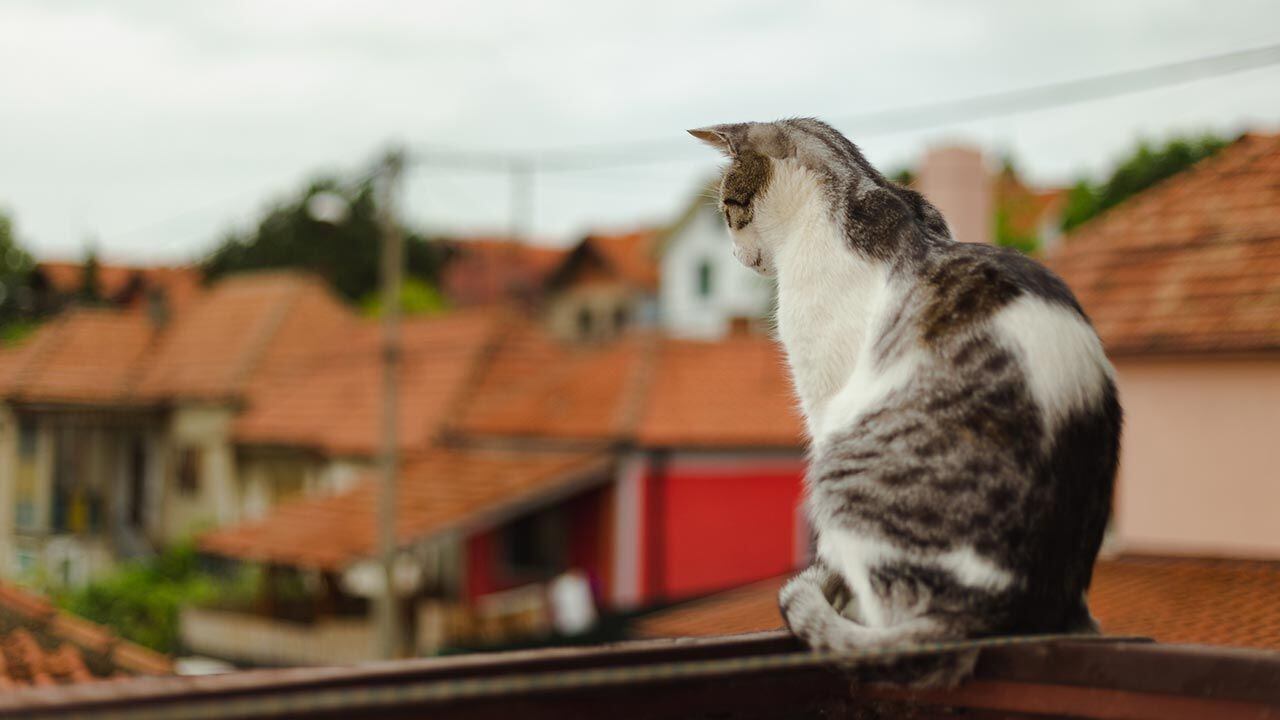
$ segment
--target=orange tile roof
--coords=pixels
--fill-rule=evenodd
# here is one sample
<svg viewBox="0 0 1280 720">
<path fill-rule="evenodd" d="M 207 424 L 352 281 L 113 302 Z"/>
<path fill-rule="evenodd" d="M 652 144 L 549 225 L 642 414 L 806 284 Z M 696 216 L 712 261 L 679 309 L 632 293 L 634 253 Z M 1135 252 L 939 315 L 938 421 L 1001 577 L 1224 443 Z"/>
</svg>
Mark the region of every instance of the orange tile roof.
<svg viewBox="0 0 1280 720">
<path fill-rule="evenodd" d="M 281 365 L 282 371 L 267 375 L 253 384 L 246 400 L 247 408 L 233 423 L 233 438 L 242 443 L 273 445 L 305 446 L 334 455 L 373 455 L 379 448 L 382 388 L 381 327 L 370 321 L 353 327 L 327 355 L 299 365 Z M 405 320 L 402 326 L 399 419 L 399 443 L 402 450 L 423 450 L 435 439 L 445 419 L 453 413 L 480 353 L 498 327 L 497 313 L 472 310 L 437 318 Z"/>
<path fill-rule="evenodd" d="M 455 429 L 466 434 L 490 436 L 533 436 L 558 439 L 615 440 L 630 435 L 653 340 L 649 335 L 633 334 L 602 345 L 579 345 L 559 342 L 540 327 L 530 324 L 514 325 L 483 362 Z"/>
<path fill-rule="evenodd" d="M 100 264 L 98 268 L 98 279 L 101 295 L 108 299 L 115 299 L 131 289 L 135 283 L 147 287 L 163 288 L 171 307 L 177 311 L 183 308 L 201 292 L 201 274 L 198 268 L 185 266 L 172 267 L 164 266 L 135 266 Z M 54 291 L 64 295 L 73 295 L 81 290 L 84 277 L 84 264 L 79 262 L 59 261 L 46 261 L 37 264 L 37 272 L 41 273 Z"/>
<path fill-rule="evenodd" d="M 638 287 L 649 290 L 656 290 L 658 283 L 659 275 L 657 245 L 659 234 L 653 230 L 642 230 L 618 235 L 592 235 L 584 241 L 596 248 L 621 279 Z"/>
<path fill-rule="evenodd" d="M 57 609 L 44 598 L 7 583 L 0 583 L 0 691 L 18 686 L 71 683 L 122 676 L 171 674 L 172 669 L 169 658 L 116 637 L 107 629 Z"/>
<path fill-rule="evenodd" d="M 142 396 L 155 399 L 178 397 L 197 399 L 228 399 L 243 393 L 256 377 L 295 371 L 301 363 L 321 355 L 341 342 L 358 320 L 317 278 L 297 272 L 257 272 L 227 277 L 199 298 L 169 330 L 150 362 L 137 390 Z"/>
<path fill-rule="evenodd" d="M 1136 557 L 1102 560 L 1097 564 L 1090 596 L 1090 607 L 1107 634 L 1150 636 L 1161 642 L 1226 645 L 1280 650 L 1280 563 L 1237 560 L 1165 559 Z M 782 627 L 775 596 L 786 578 L 773 578 L 685 604 L 644 618 L 637 625 L 637 635 L 648 637 L 697 636 L 748 632 Z"/>
<path fill-rule="evenodd" d="M 566 249 L 549 247 L 509 238 L 471 238 L 450 243 L 455 255 L 446 264 L 441 274 L 441 288 L 445 296 L 456 305 L 465 306 L 500 303 L 512 295 L 540 289 L 545 279 L 560 263 L 567 253 Z"/>
<path fill-rule="evenodd" d="M 74 308 L 62 314 L 39 329 L 21 345 L 0 352 L 0 393 L 11 399 L 22 400 L 83 403 L 121 402 L 128 399 L 139 380 L 144 357 L 155 348 L 159 335 L 144 314 L 101 309 Z"/>
<path fill-rule="evenodd" d="M 556 491 L 574 483 L 606 478 L 610 460 L 602 454 L 457 449 L 434 451 L 405 463 L 398 485 L 396 535 L 402 545 L 480 520 L 488 515 Z M 352 491 L 326 497 L 299 500 L 278 505 L 266 519 L 215 530 L 199 538 L 199 547 L 205 552 L 248 560 L 336 570 L 375 553 L 377 479 L 369 475 Z"/>
<path fill-rule="evenodd" d="M 801 447 L 803 426 L 799 416 L 782 352 L 773 340 L 759 336 L 729 337 L 717 342 L 666 340 L 661 344 L 652 373 L 649 395 L 636 432 L 637 439 L 642 445 L 683 447 L 722 446 Z"/>
<path fill-rule="evenodd" d="M 1092 318 L 1109 351 L 1119 353 L 1247 352 L 1280 350 L 1280 136 L 1248 135 L 1206 160 L 1123 203 L 1074 231 L 1047 261 L 1069 283 Z"/>
</svg>

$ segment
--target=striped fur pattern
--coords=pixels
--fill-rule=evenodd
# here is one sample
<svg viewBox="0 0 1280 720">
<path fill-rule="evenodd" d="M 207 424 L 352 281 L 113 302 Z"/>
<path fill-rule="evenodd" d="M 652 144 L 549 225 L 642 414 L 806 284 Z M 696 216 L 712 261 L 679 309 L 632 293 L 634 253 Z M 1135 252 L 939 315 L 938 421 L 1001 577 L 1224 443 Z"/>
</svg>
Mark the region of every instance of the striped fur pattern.
<svg viewBox="0 0 1280 720">
<path fill-rule="evenodd" d="M 806 501 L 816 539 L 816 563 L 789 582 L 780 593 L 781 611 L 790 630 L 813 648 L 837 651 L 1008 634 L 1097 631 L 1084 600 L 1108 517 L 1119 450 L 1121 417 L 1112 368 L 1088 319 L 1065 284 L 1042 265 L 1010 249 L 954 242 L 941 214 L 919 194 L 889 181 L 871 166 L 852 142 L 820 120 L 801 119 L 713 126 L 690 132 L 730 157 L 721 185 L 722 207 L 739 261 L 778 280 L 777 324 L 812 442 Z M 931 686 L 955 683 L 972 667 L 972 657 L 956 657 L 898 680 Z"/>
</svg>

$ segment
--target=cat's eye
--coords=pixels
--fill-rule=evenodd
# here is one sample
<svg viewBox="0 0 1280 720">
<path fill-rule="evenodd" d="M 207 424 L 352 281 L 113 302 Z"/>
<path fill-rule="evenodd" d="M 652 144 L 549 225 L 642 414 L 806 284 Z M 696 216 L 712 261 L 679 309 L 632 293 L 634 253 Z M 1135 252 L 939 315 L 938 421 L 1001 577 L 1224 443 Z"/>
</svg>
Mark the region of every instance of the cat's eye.
<svg viewBox="0 0 1280 720">
<path fill-rule="evenodd" d="M 745 208 L 747 204 L 744 202 L 736 199 L 730 198 L 723 199 L 723 204 L 727 206 L 733 206 L 743 208 Z"/>
</svg>

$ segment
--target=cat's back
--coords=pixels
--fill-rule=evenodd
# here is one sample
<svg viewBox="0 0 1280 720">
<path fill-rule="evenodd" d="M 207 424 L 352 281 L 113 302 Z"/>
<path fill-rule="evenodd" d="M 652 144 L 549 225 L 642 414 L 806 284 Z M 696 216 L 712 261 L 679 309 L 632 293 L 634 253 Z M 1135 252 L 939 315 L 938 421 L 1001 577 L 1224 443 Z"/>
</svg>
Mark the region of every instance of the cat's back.
<svg viewBox="0 0 1280 720">
<path fill-rule="evenodd" d="M 1114 393 L 1113 372 L 1098 336 L 1068 286 L 1048 268 L 1017 251 L 984 244 L 952 243 L 933 249 L 914 274 L 921 300 L 918 321 L 919 338 L 939 354 L 960 364 L 989 359 L 995 354 L 1008 353 L 1016 364 L 1045 421 L 1045 430 L 1051 433 L 1063 418 L 1096 405 Z"/>
</svg>

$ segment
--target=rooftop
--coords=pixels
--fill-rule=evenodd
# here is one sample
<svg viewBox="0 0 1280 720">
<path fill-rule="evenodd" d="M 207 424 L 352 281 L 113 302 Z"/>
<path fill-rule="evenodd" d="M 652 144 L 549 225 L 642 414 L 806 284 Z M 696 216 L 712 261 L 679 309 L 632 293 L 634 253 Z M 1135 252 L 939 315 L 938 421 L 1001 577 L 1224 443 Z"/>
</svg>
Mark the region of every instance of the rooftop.
<svg viewBox="0 0 1280 720">
<path fill-rule="evenodd" d="M 1110 354 L 1157 353 L 1252 352 L 1280 350 L 1280 176 L 1280 135 L 1247 135 L 1215 155 L 1145 191 L 1075 230 L 1046 261 L 1068 282 L 1091 317 Z"/>
<path fill-rule="evenodd" d="M 405 462 L 397 489 L 397 539 L 404 545 L 450 529 L 481 522 L 544 497 L 605 479 L 610 460 L 602 454 L 575 452 L 528 452 L 486 449 L 438 450 Z M 375 553 L 377 485 L 372 476 L 350 491 L 326 497 L 302 499 L 280 505 L 265 519 L 215 530 L 200 537 L 201 550 L 242 559 L 335 570 Z"/>
<path fill-rule="evenodd" d="M 108 629 L 57 609 L 44 598 L 8 583 L 0 583 L 0 692 L 28 685 L 41 686 L 82 682 L 103 679 L 117 679 L 140 675 L 163 675 L 173 672 L 167 657 L 118 638 Z"/>
<path fill-rule="evenodd" d="M 1240 560 L 1131 557 L 1103 560 L 1097 564 L 1089 602 L 1105 633 L 1148 636 L 1163 642 L 1240 646 L 1280 651 L 1280 563 Z M 649 616 L 638 623 L 637 631 L 641 637 L 677 637 L 749 632 L 779 628 L 781 624 L 777 608 L 777 592 L 786 578 L 779 577 L 707 597 Z"/>
</svg>

